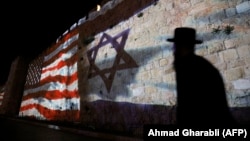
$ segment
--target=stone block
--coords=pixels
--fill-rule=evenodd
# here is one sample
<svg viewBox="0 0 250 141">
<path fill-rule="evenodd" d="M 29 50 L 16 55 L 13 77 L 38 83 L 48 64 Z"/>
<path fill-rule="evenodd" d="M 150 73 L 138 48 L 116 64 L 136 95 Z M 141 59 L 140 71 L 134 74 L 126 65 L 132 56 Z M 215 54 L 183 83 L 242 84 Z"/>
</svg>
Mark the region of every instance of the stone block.
<svg viewBox="0 0 250 141">
<path fill-rule="evenodd" d="M 224 41 L 224 44 L 227 49 L 231 48 L 235 48 L 240 42 L 240 39 L 238 38 L 232 38 L 234 39 L 229 39 Z"/>
<path fill-rule="evenodd" d="M 214 64 L 217 69 L 219 69 L 220 72 L 221 70 L 221 72 L 227 69 L 227 63 L 223 62 L 221 63 Z"/>
<path fill-rule="evenodd" d="M 242 34 L 242 38 L 239 43 L 239 45 L 249 45 L 250 41 L 249 38 L 250 40 L 250 33 L 246 33 L 248 34 Z M 243 32 L 246 32 L 246 28 L 245 31 Z M 249 18 L 250 20 L 250 17 Z M 248 25 L 248 27 L 249 27 L 249 26 Z"/>
<path fill-rule="evenodd" d="M 154 57 L 155 61 L 153 61 L 153 66 L 156 70 L 157 69 L 160 67 L 159 59 L 155 58 Z"/>
<path fill-rule="evenodd" d="M 199 26 L 203 26 L 209 24 L 209 17 L 207 16 L 202 16 L 195 19 L 195 21 L 196 25 Z"/>
<path fill-rule="evenodd" d="M 192 8 L 189 12 L 189 14 L 194 15 L 198 15 L 196 14 L 200 15 L 200 13 L 205 11 L 205 10 L 209 8 L 210 4 L 209 6 L 209 3 L 205 2 L 200 2 L 199 4 L 197 3 L 194 8 Z"/>
<path fill-rule="evenodd" d="M 240 58 L 246 58 L 244 57 L 250 56 L 250 46 L 249 45 L 245 45 L 245 46 L 238 47 L 237 50 L 238 54 Z"/>
<path fill-rule="evenodd" d="M 250 104 L 249 103 L 250 95 L 247 95 L 243 96 L 234 96 L 233 98 L 234 102 L 234 106 L 237 107 L 248 107 Z M 244 93 L 244 94 L 246 93 L 242 92 L 240 93 Z"/>
<path fill-rule="evenodd" d="M 245 60 L 241 59 L 236 59 L 238 60 L 233 60 L 229 62 L 229 66 L 230 68 L 234 68 L 238 67 L 245 66 Z"/>
<path fill-rule="evenodd" d="M 144 94 L 144 87 L 137 87 L 133 89 L 132 90 L 133 96 L 139 96 L 143 94 Z"/>
<path fill-rule="evenodd" d="M 213 54 L 205 56 L 206 59 L 213 64 L 218 64 L 216 63 L 220 62 L 220 60 L 217 54 Z"/>
<path fill-rule="evenodd" d="M 245 63 L 248 64 L 250 64 L 250 56 L 247 56 L 245 59 Z"/>
<path fill-rule="evenodd" d="M 237 89 L 243 90 L 250 89 L 250 80 L 246 79 L 238 79 L 240 80 L 233 81 L 234 88 Z"/>
<path fill-rule="evenodd" d="M 194 16 L 188 16 L 184 18 L 182 24 L 183 22 L 183 26 L 192 26 L 196 23 L 195 22 Z"/>
<path fill-rule="evenodd" d="M 161 79 L 163 74 L 163 70 L 155 69 L 154 69 L 150 71 L 151 73 L 152 78 Z"/>
<path fill-rule="evenodd" d="M 167 58 L 171 63 L 171 58 L 173 57 L 173 53 L 172 49 L 173 51 L 172 47 L 168 47 L 165 49 L 163 49 L 162 54 L 164 58 Z"/>
<path fill-rule="evenodd" d="M 166 66 L 168 64 L 168 60 L 164 58 L 165 59 L 161 59 L 160 62 L 160 67 Z"/>
<path fill-rule="evenodd" d="M 189 0 L 180 0 L 180 3 L 182 4 L 178 5 L 180 8 L 180 9 L 184 9 L 184 10 L 189 8 L 191 5 Z"/>
<path fill-rule="evenodd" d="M 250 75 L 250 65 L 248 65 L 244 67 L 244 71 L 245 77 L 248 77 L 249 79 Z"/>
<path fill-rule="evenodd" d="M 153 94 L 157 93 L 157 88 L 155 87 L 150 86 L 146 86 L 145 89 L 145 94 Z"/>
<path fill-rule="evenodd" d="M 154 65 L 153 63 L 149 63 L 145 65 L 144 69 L 147 71 L 153 69 Z"/>
<path fill-rule="evenodd" d="M 222 56 L 223 61 L 227 62 L 232 60 L 236 60 L 238 57 L 238 53 L 237 55 L 236 49 L 230 49 L 228 50 L 227 50 L 220 52 L 221 58 Z"/>
<path fill-rule="evenodd" d="M 250 91 L 249 90 L 235 89 L 233 91 L 232 89 L 231 96 L 233 100 L 234 98 L 234 100 L 238 98 L 247 98 L 249 95 L 250 97 L 249 93 Z"/>
<path fill-rule="evenodd" d="M 224 48 L 222 43 L 220 42 L 213 42 L 215 43 L 210 43 L 212 44 L 208 46 L 208 54 L 211 54 L 216 53 L 223 50 Z"/>
<path fill-rule="evenodd" d="M 198 4 L 199 3 L 205 1 L 203 0 L 191 0 L 191 4 L 194 5 Z"/>
<path fill-rule="evenodd" d="M 237 13 L 242 13 L 246 12 L 250 10 L 250 1 L 245 1 L 247 2 L 244 2 L 240 4 L 239 3 L 236 7 Z"/>
<path fill-rule="evenodd" d="M 150 71 L 145 71 L 141 73 L 140 72 L 141 80 L 143 81 L 147 80 L 146 81 L 150 79 L 151 79 L 151 75 Z"/>
<path fill-rule="evenodd" d="M 202 48 L 197 48 L 195 51 L 195 52 L 197 55 L 204 56 L 208 54 L 208 49 L 205 47 L 200 47 Z"/>
<path fill-rule="evenodd" d="M 227 17 L 231 17 L 236 15 L 236 8 L 228 8 L 227 10 L 226 8 L 226 13 Z"/>
<path fill-rule="evenodd" d="M 240 79 L 244 76 L 244 72 L 242 68 L 240 66 L 239 68 L 235 68 L 225 71 L 225 77 L 226 81 L 232 81 Z"/>
<path fill-rule="evenodd" d="M 167 66 L 166 65 L 163 69 L 164 71 L 163 75 L 169 74 L 174 72 L 175 71 L 173 65 L 172 64 Z"/>
<path fill-rule="evenodd" d="M 217 12 L 216 12 L 212 14 L 211 14 L 210 18 L 210 22 L 213 23 L 218 23 L 218 21 L 220 21 L 226 17 L 225 12 L 226 11 L 222 10 Z"/>
<path fill-rule="evenodd" d="M 164 93 L 166 101 L 166 105 L 171 106 L 177 105 L 176 104 L 176 96 L 173 92 L 167 91 Z"/>
<path fill-rule="evenodd" d="M 163 82 L 166 83 L 171 84 L 175 84 L 176 79 L 175 78 L 175 73 L 171 73 L 169 74 L 161 76 L 163 77 Z"/>
<path fill-rule="evenodd" d="M 164 5 L 166 6 L 164 6 L 167 11 L 173 10 L 174 8 L 174 3 L 173 2 L 169 2 Z"/>
</svg>

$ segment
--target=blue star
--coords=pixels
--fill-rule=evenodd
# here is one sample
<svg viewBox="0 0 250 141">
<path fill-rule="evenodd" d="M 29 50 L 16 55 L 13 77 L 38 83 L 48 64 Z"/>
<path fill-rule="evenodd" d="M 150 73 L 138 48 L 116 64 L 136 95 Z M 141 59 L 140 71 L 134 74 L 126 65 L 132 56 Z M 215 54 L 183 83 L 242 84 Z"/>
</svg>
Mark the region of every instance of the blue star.
<svg viewBox="0 0 250 141">
<path fill-rule="evenodd" d="M 116 71 L 126 69 L 137 67 L 139 67 L 138 66 L 133 58 L 124 50 L 125 44 L 127 40 L 128 36 L 130 30 L 128 29 L 120 33 L 113 37 L 105 33 L 102 36 L 98 44 L 94 47 L 89 50 L 88 49 L 87 55 L 90 65 L 89 72 L 88 77 L 89 75 L 89 79 L 99 75 L 102 79 L 105 84 L 107 91 L 110 92 L 115 75 Z M 114 60 L 113 66 L 109 67 L 111 68 L 106 68 L 101 70 L 95 63 L 96 57 L 99 49 L 103 47 L 111 42 L 113 48 L 117 53 Z M 122 37 L 120 42 L 116 41 L 121 37 Z M 124 63 L 120 64 L 120 62 L 122 59 Z M 108 74 L 110 75 L 105 75 Z"/>
</svg>

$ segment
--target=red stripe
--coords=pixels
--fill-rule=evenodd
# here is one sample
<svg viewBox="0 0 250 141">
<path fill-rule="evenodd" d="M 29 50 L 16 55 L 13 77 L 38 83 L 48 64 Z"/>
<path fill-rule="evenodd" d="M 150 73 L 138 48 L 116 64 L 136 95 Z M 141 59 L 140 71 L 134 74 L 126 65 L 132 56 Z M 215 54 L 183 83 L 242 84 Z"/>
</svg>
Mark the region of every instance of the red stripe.
<svg viewBox="0 0 250 141">
<path fill-rule="evenodd" d="M 63 84 L 69 85 L 78 79 L 78 73 L 76 72 L 70 76 L 63 76 L 59 75 L 55 76 L 49 76 L 42 80 L 41 79 L 40 86 L 47 84 L 46 83 L 52 82 L 56 82 L 65 83 Z"/>
<path fill-rule="evenodd" d="M 76 54 L 70 58 L 70 62 L 69 60 L 65 61 L 62 60 L 55 66 L 50 67 L 46 69 L 42 70 L 42 73 L 46 73 L 47 71 L 56 70 L 54 69 L 59 69 L 65 66 L 72 66 L 76 61 L 77 63 L 77 55 Z M 46 67 L 45 65 L 44 67 Z"/>
<path fill-rule="evenodd" d="M 67 47 L 67 48 L 60 51 L 51 58 L 45 62 L 44 61 L 44 66 L 48 66 L 47 65 L 52 63 L 53 61 L 54 63 L 54 59 L 55 60 L 60 57 L 60 56 L 62 53 L 66 53 L 71 50 L 71 49 L 77 45 L 78 45 L 78 42 L 76 41 L 74 42 Z M 55 50 L 56 50 L 57 46 L 55 49 L 50 52 L 46 54 L 48 55 L 54 51 Z"/>
<path fill-rule="evenodd" d="M 52 52 L 54 50 L 59 46 L 64 43 L 72 37 L 78 34 L 78 31 L 76 30 L 72 30 L 74 31 L 71 31 L 68 33 L 56 43 L 51 46 L 51 47 L 46 50 L 46 54 L 48 54 Z"/>
<path fill-rule="evenodd" d="M 74 29 L 75 30 L 71 30 L 70 32 L 63 36 L 63 39 L 62 37 L 56 45 L 57 45 L 57 46 L 65 42 L 69 39 L 77 34 L 78 34 L 78 30 Z"/>
<path fill-rule="evenodd" d="M 44 90 L 38 91 L 34 93 L 30 93 L 25 96 L 23 96 L 23 100 L 25 100 L 37 97 L 44 97 L 48 99 L 52 99 L 67 98 L 79 97 L 78 92 L 78 90 L 72 91 L 68 91 L 67 89 L 62 91 L 58 90 L 54 90 L 48 91 Z M 50 76 L 40 82 L 40 86 L 41 86 L 49 82 L 55 82 L 59 81 L 60 83 L 64 83 L 68 85 L 71 84 L 77 80 L 78 78 L 77 72 L 76 72 L 71 76 L 59 76 L 52 77 Z"/>
<path fill-rule="evenodd" d="M 38 83 L 34 85 L 29 86 L 25 86 L 25 90 L 30 89 L 37 87 L 38 87 L 45 84 L 45 83 L 49 81 L 53 82 L 54 79 L 54 82 L 59 80 L 63 80 L 59 82 L 67 82 L 67 84 L 69 84 L 74 81 L 78 79 L 77 73 L 75 73 L 70 76 L 59 76 L 61 75 L 55 76 L 49 76 L 44 79 Z M 77 56 L 76 53 L 73 57 L 72 55 L 71 62 L 65 63 L 67 62 L 62 61 L 59 63 L 64 63 L 64 65 L 72 66 L 77 60 Z M 42 72 L 45 73 L 45 72 L 50 70 L 47 69 Z"/>
<path fill-rule="evenodd" d="M 27 110 L 34 108 L 36 108 L 39 112 L 42 115 L 48 120 L 58 119 L 61 120 L 72 120 L 76 121 L 79 120 L 80 116 L 80 111 L 78 110 L 67 110 L 63 111 L 59 110 L 52 110 L 42 106 L 38 104 L 31 104 L 20 108 L 20 110 L 21 112 Z M 32 115 L 31 117 L 33 117 Z"/>
<path fill-rule="evenodd" d="M 78 90 L 72 91 L 65 90 L 63 91 L 55 90 L 53 91 L 40 91 L 35 93 L 31 93 L 25 96 L 23 96 L 22 101 L 35 98 L 43 97 L 47 99 L 52 100 L 64 98 L 79 98 Z"/>
</svg>

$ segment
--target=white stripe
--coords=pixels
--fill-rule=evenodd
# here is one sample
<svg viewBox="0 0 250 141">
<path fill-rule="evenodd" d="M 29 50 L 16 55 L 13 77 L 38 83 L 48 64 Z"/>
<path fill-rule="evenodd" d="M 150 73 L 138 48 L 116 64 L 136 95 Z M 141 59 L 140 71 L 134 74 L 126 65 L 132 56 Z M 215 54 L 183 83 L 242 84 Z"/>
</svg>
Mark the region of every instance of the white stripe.
<svg viewBox="0 0 250 141">
<path fill-rule="evenodd" d="M 41 119 L 46 120 L 46 118 L 41 114 L 40 113 L 36 108 L 31 108 L 33 109 L 30 109 L 19 112 L 19 116 L 32 116 L 39 117 Z"/>
<path fill-rule="evenodd" d="M 71 66 L 65 66 L 59 69 L 55 69 L 50 71 L 46 71 L 44 74 L 43 72 L 41 76 L 41 80 L 42 80 L 50 76 L 53 76 L 51 77 L 59 75 L 64 76 L 69 76 L 69 77 L 75 73 L 76 71 L 77 73 L 77 62 L 74 62 L 76 63 Z"/>
<path fill-rule="evenodd" d="M 59 58 L 54 61 L 54 62 L 47 66 L 42 69 L 43 70 L 54 67 L 55 66 L 57 66 L 59 62 L 68 60 L 69 59 L 76 54 L 77 50 L 78 50 L 78 46 L 76 46 L 70 50 L 66 53 L 65 53 Z"/>
<path fill-rule="evenodd" d="M 44 57 L 44 61 L 46 62 L 47 61 L 57 54 L 62 50 L 66 48 L 71 44 L 78 39 L 79 35 L 80 34 L 75 34 L 77 35 L 73 36 L 63 43 L 58 47 L 56 48 L 58 49 L 56 49 L 48 55 Z"/>
<path fill-rule="evenodd" d="M 69 34 L 69 30 L 66 30 L 62 35 L 65 36 L 68 32 Z"/>
<path fill-rule="evenodd" d="M 53 100 L 49 100 L 45 98 L 41 97 L 33 99 L 29 99 L 22 102 L 21 107 L 34 104 L 38 104 L 42 106 L 51 110 L 59 110 L 63 111 L 68 110 L 80 110 L 80 99 L 78 98 L 72 98 L 68 99 L 64 98 Z"/>
<path fill-rule="evenodd" d="M 72 30 L 77 27 L 77 23 L 74 23 L 70 28 L 70 30 Z"/>
<path fill-rule="evenodd" d="M 74 82 L 68 85 L 64 84 L 66 83 L 54 82 L 50 82 L 43 85 L 39 87 L 28 89 L 24 91 L 24 96 L 28 95 L 30 93 L 35 93 L 41 91 L 50 91 L 57 90 L 62 91 L 66 90 L 71 91 L 78 90 L 78 80 L 75 80 Z"/>
</svg>

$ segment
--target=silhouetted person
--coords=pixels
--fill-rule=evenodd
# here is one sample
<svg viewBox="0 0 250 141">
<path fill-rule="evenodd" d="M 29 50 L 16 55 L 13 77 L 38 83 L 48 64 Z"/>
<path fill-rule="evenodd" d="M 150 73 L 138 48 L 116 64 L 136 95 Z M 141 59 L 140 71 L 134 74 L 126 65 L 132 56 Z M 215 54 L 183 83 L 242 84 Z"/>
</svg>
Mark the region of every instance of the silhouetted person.
<svg viewBox="0 0 250 141">
<path fill-rule="evenodd" d="M 203 42 L 200 40 L 196 40 L 196 33 L 195 29 L 186 27 L 180 28 L 175 28 L 175 37 L 166 41 L 174 42 L 174 67 L 176 72 L 177 94 L 177 124 L 181 125 L 185 125 L 212 126 L 221 126 L 235 124 L 230 112 L 227 102 L 227 100 L 223 80 L 219 72 L 212 64 L 202 57 L 195 54 L 195 44 L 200 44 Z"/>
</svg>

